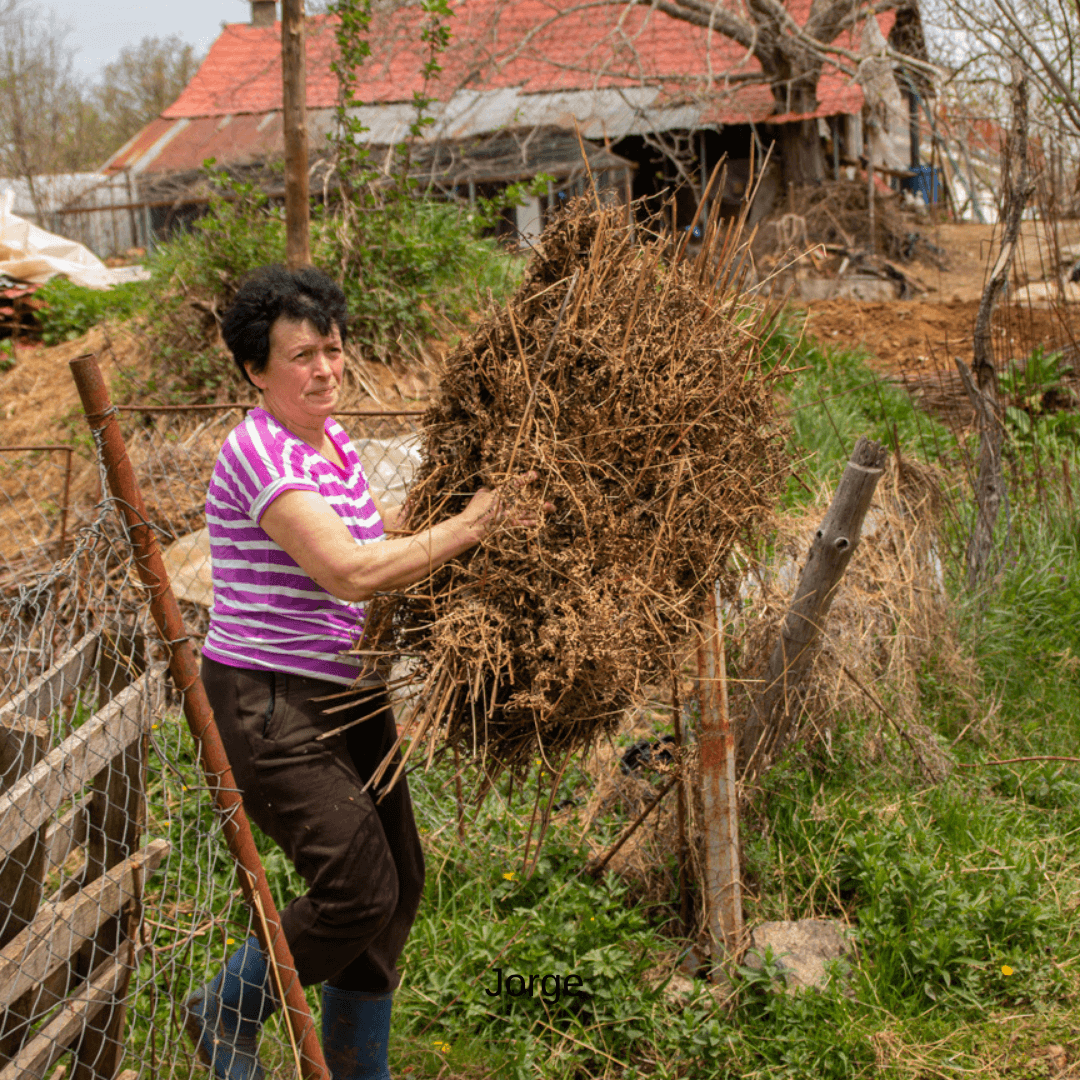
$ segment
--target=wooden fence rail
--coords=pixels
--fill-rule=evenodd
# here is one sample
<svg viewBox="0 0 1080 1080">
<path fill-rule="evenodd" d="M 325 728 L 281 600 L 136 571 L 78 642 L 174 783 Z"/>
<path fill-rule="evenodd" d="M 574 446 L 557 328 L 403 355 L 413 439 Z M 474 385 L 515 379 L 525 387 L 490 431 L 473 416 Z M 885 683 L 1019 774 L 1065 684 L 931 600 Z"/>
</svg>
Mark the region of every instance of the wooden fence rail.
<svg viewBox="0 0 1080 1080">
<path fill-rule="evenodd" d="M 161 702 L 163 666 L 145 666 L 140 642 L 123 651 L 105 636 L 91 631 L 78 641 L 53 667 L 0 709 L 0 1080 L 43 1077 L 65 1054 L 71 1053 L 70 1080 L 113 1080 L 122 1062 L 125 999 L 131 975 L 141 955 L 138 932 L 145 882 L 170 852 L 167 840 L 157 839 L 143 845 L 146 753 L 150 722 Z M 52 733 L 74 714 L 74 702 L 94 712 L 54 746 Z"/>
</svg>

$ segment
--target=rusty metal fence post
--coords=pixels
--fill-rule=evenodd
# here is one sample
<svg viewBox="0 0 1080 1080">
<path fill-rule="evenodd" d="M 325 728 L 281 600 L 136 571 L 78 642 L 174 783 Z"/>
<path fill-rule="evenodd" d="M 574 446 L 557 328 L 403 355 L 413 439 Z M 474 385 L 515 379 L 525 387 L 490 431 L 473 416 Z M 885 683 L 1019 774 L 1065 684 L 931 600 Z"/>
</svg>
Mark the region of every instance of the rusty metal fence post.
<svg viewBox="0 0 1080 1080">
<path fill-rule="evenodd" d="M 189 641 L 133 471 L 96 357 L 84 354 L 69 363 L 106 475 L 107 482 L 126 524 L 137 573 L 149 592 L 151 613 L 158 631 L 170 652 L 169 668 L 175 685 L 182 695 L 185 717 L 199 749 L 200 761 L 219 814 L 230 853 L 240 868 L 239 883 L 256 916 L 255 927 L 262 947 L 284 979 L 285 1016 L 295 1050 L 299 1048 L 299 1067 L 305 1080 L 330 1080 L 304 992 L 297 977 L 291 953 L 281 929 L 280 921 L 198 669 L 194 649 Z"/>
<path fill-rule="evenodd" d="M 718 963 L 739 948 L 743 933 L 743 915 L 741 890 L 735 743 L 729 715 L 726 678 L 726 663 L 718 600 L 714 592 L 706 603 L 698 651 L 700 720 L 699 740 L 702 782 L 703 826 L 705 837 L 705 868 L 704 899 L 714 962 Z"/>
</svg>

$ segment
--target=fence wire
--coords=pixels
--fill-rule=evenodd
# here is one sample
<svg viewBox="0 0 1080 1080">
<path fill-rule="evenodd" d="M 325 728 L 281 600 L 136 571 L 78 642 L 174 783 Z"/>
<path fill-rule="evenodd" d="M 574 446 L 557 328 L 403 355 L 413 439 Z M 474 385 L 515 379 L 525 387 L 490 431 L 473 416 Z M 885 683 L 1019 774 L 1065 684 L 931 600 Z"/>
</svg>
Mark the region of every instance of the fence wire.
<svg viewBox="0 0 1080 1080">
<path fill-rule="evenodd" d="M 117 508 L 84 442 L 68 448 L 0 452 L 0 865 L 0 1080 L 51 1075 L 62 1064 L 71 1080 L 110 1077 L 130 1069 L 129 1079 L 206 1075 L 183 1031 L 182 1004 L 254 930 L 176 695 L 164 675 L 166 653 L 150 618 L 147 590 L 138 582 Z M 242 407 L 203 410 L 122 410 L 121 421 L 131 459 L 190 633 L 198 641 L 205 631 L 212 594 L 203 510 L 206 487 L 220 444 L 243 415 Z M 373 489 L 389 502 L 401 501 L 419 457 L 415 415 L 339 416 L 362 457 Z M 266 1027 L 260 1052 L 267 1069 L 295 1073 L 294 1053 L 279 1014 Z M 267 859 L 268 876 L 280 895 L 295 883 L 280 854 Z"/>
</svg>

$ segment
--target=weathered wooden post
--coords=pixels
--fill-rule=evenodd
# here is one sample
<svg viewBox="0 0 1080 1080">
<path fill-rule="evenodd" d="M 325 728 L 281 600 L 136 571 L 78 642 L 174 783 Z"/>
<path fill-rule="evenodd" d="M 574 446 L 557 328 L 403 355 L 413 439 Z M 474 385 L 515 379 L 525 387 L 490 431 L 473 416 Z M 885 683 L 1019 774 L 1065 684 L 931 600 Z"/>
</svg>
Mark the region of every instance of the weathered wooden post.
<svg viewBox="0 0 1080 1080">
<path fill-rule="evenodd" d="M 742 753 L 749 773 L 760 765 L 766 756 L 780 747 L 793 722 L 799 687 L 813 657 L 814 650 L 838 586 L 858 544 L 862 527 L 886 460 L 885 446 L 860 436 L 831 503 L 815 536 L 789 611 L 783 623 L 779 639 L 770 656 L 764 686 L 747 719 L 742 738 Z"/>
<path fill-rule="evenodd" d="M 710 933 L 714 963 L 718 963 L 739 948 L 743 930 L 743 917 L 741 889 L 735 744 L 728 706 L 725 653 L 717 597 L 713 593 L 706 605 L 698 651 L 700 717 L 699 734 L 703 827 L 705 835 L 705 912 Z"/>
<path fill-rule="evenodd" d="M 311 262 L 309 233 L 310 213 L 308 174 L 308 139 L 306 121 L 306 90 L 305 17 L 304 0 L 282 0 L 283 125 L 284 129 L 285 157 L 286 262 L 291 270 Z"/>
</svg>

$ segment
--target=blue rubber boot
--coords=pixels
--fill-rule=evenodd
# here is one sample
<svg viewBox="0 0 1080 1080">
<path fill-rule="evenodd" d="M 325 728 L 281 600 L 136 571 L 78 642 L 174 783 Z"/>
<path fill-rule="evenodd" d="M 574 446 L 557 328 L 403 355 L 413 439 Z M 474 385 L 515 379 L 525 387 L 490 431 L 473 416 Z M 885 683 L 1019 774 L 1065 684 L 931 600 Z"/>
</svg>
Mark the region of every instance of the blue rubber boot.
<svg viewBox="0 0 1080 1080">
<path fill-rule="evenodd" d="M 208 983 L 195 992 L 184 1004 L 185 1027 L 196 1046 L 198 1058 L 210 1068 L 215 1080 L 264 1080 L 264 1070 L 258 1059 L 257 1046 L 262 1023 L 279 1006 L 270 987 L 268 966 L 257 939 L 252 935 L 227 961 L 223 969 Z"/>
<path fill-rule="evenodd" d="M 322 990 L 322 1026 L 324 1055 L 332 1080 L 391 1080 L 388 1062 L 388 1050 L 393 992 L 374 994 L 339 989 L 324 982 Z"/>
</svg>

